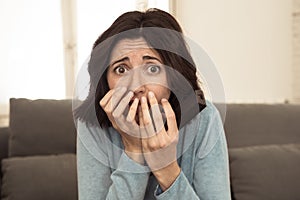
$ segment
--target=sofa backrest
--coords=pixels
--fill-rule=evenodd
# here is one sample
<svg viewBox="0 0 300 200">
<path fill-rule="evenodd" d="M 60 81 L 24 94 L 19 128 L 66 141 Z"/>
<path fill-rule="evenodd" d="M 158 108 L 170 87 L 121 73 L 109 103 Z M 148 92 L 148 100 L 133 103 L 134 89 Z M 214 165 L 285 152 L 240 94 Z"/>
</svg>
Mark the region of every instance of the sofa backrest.
<svg viewBox="0 0 300 200">
<path fill-rule="evenodd" d="M 9 150 L 9 157 L 18 156 L 45 155 L 54 154 L 75 153 L 76 147 L 76 131 L 73 119 L 72 110 L 72 105 L 71 100 L 48 100 L 42 99 L 38 100 L 20 99 L 11 98 L 10 101 L 10 127 Z"/>
<path fill-rule="evenodd" d="M 0 130 L 0 142 L 1 146 L 0 150 L 2 174 L 1 175 L 0 189 L 1 198 L 6 199 L 68 199 L 77 199 L 77 185 L 76 162 L 76 131 L 73 119 L 72 110 L 72 100 L 50 100 L 42 99 L 38 100 L 20 99 L 10 99 L 10 121 L 9 128 Z M 6 148 L 2 155 L 2 147 Z"/>
<path fill-rule="evenodd" d="M 225 123 L 225 131 L 229 148 L 236 147 L 241 147 L 258 145 L 277 144 L 300 143 L 300 105 L 294 104 L 227 104 L 227 109 Z"/>
<path fill-rule="evenodd" d="M 72 104 L 71 100 L 46 100 L 10 99 L 10 129 L 11 133 L 9 141 L 9 155 L 12 156 L 56 154 L 65 153 L 75 153 L 76 149 L 76 130 L 73 122 L 72 111 Z M 226 104 L 226 115 L 224 127 L 229 148 L 236 147 L 241 147 L 257 145 L 274 144 L 300 143 L 300 105 L 292 104 Z"/>
</svg>

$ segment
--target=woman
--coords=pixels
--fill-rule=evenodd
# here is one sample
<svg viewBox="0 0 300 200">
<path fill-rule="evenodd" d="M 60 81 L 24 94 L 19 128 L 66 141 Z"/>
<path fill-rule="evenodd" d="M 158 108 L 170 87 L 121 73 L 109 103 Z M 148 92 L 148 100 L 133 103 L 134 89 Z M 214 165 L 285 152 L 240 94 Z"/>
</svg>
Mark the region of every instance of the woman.
<svg viewBox="0 0 300 200">
<path fill-rule="evenodd" d="M 196 75 L 196 68 L 190 54 L 187 49 L 180 26 L 170 14 L 157 9 L 152 9 L 145 12 L 129 12 L 120 16 L 95 42 L 89 63 L 88 69 L 90 77 L 90 90 L 88 96 L 75 111 L 75 116 L 78 120 L 77 156 L 79 199 L 226 199 L 230 199 L 229 172 L 227 150 L 223 127 L 218 111 L 211 103 L 205 100 Z"/>
</svg>

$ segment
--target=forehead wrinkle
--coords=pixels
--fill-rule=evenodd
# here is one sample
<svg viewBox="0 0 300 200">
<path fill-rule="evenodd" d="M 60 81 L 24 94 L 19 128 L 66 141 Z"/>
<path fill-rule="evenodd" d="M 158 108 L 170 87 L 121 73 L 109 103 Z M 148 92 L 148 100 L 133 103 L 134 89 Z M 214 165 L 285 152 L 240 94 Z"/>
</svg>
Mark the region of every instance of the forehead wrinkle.
<svg viewBox="0 0 300 200">
<path fill-rule="evenodd" d="M 129 39 L 125 39 L 119 41 L 114 48 L 111 54 L 110 63 L 114 62 L 113 61 L 121 59 L 122 57 L 126 57 L 126 55 L 133 53 L 134 53 L 134 51 L 146 50 L 150 50 L 155 56 L 160 58 L 160 57 L 157 52 L 156 52 L 148 45 L 144 39 L 133 39 L 135 40 Z M 149 53 L 147 53 L 142 56 L 146 56 L 150 54 Z"/>
</svg>

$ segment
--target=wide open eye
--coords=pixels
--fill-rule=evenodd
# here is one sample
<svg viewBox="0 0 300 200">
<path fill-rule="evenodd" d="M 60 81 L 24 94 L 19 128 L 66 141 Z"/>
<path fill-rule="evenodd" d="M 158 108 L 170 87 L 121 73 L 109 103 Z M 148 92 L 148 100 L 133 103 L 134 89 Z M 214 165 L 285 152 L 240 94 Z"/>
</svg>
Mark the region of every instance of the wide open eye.
<svg viewBox="0 0 300 200">
<path fill-rule="evenodd" d="M 152 74 L 150 75 L 155 75 L 160 73 L 161 71 L 161 67 L 157 65 L 148 65 L 147 68 L 147 73 Z"/>
<path fill-rule="evenodd" d="M 115 69 L 114 67 L 114 72 L 119 75 L 121 75 L 125 74 L 128 70 L 125 65 L 121 65 L 117 66 Z"/>
</svg>

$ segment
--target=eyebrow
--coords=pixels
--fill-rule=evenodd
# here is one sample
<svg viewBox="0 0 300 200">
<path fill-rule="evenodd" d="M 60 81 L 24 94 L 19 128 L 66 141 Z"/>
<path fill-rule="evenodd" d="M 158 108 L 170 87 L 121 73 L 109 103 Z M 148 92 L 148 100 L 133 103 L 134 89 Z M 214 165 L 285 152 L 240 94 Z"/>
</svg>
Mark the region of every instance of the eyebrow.
<svg viewBox="0 0 300 200">
<path fill-rule="evenodd" d="M 161 60 L 157 58 L 152 56 L 146 55 L 147 56 L 143 56 L 143 60 L 156 60 L 160 62 L 161 64 L 162 61 Z M 117 63 L 126 61 L 130 60 L 129 57 L 126 57 L 122 58 L 113 62 L 111 65 L 112 66 L 116 64 Z"/>
<path fill-rule="evenodd" d="M 129 60 L 129 58 L 127 57 L 123 57 L 125 58 L 122 58 L 113 62 L 111 65 L 112 66 L 116 64 L 116 63 L 123 62 Z"/>
<path fill-rule="evenodd" d="M 147 55 L 148 56 L 143 56 L 143 60 L 156 60 L 160 62 L 163 62 L 161 60 L 155 57 Z"/>
</svg>

